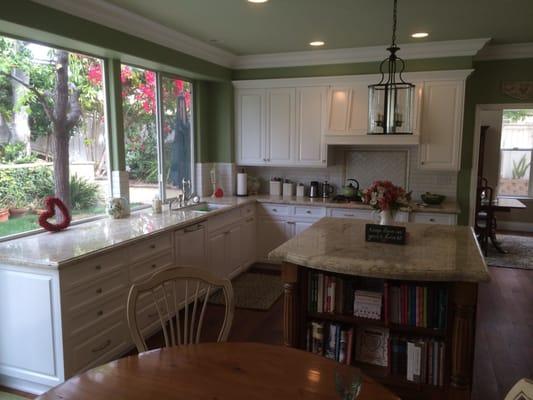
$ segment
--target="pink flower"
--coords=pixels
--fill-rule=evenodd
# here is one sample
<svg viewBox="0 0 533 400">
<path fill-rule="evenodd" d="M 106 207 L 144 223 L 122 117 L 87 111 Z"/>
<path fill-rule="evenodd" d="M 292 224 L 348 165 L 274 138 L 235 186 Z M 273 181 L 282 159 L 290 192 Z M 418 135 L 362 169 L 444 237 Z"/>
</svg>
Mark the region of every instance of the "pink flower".
<svg viewBox="0 0 533 400">
<path fill-rule="evenodd" d="M 89 65 L 87 78 L 92 85 L 100 85 L 102 81 L 102 71 L 101 64 L 99 63 L 93 63 Z"/>
<path fill-rule="evenodd" d="M 132 75 L 132 71 L 130 67 L 125 65 L 122 65 L 121 68 L 121 80 L 122 84 L 125 84 L 130 79 Z"/>
</svg>

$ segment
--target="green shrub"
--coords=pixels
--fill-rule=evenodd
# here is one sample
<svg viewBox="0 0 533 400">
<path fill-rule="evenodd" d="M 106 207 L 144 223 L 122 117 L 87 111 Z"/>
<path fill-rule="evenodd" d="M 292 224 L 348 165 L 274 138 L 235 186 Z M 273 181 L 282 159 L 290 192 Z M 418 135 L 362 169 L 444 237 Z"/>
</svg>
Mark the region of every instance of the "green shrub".
<svg viewBox="0 0 533 400">
<path fill-rule="evenodd" d="M 14 163 L 14 164 L 31 163 L 36 161 L 37 157 L 33 154 L 27 155 L 26 152 L 26 145 L 21 142 L 16 143 L 8 143 L 0 146 L 0 161 L 5 164 Z"/>
<path fill-rule="evenodd" d="M 91 208 L 96 206 L 100 201 L 99 185 L 90 182 L 83 178 L 73 175 L 70 180 L 70 186 L 71 204 L 73 210 L 82 210 Z"/>
<path fill-rule="evenodd" d="M 41 167 L 25 168 L 0 169 L 0 208 L 21 208 L 25 207 L 42 208 L 45 197 L 54 195 L 54 183 L 52 170 L 48 167 L 40 166 Z M 70 189 L 72 210 L 82 210 L 94 207 L 100 202 L 99 186 L 75 175 L 70 178 Z"/>
</svg>

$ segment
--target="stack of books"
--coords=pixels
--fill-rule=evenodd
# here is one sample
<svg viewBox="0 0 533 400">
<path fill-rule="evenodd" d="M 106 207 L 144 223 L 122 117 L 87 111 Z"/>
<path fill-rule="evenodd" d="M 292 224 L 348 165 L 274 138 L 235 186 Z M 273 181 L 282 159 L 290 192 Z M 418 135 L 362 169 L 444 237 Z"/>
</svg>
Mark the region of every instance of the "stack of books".
<svg viewBox="0 0 533 400">
<path fill-rule="evenodd" d="M 353 314 L 353 304 L 354 282 L 350 280 L 328 275 L 321 273 L 309 273 L 308 294 L 309 297 L 308 306 L 309 312 L 322 313 L 330 313 Z"/>
<path fill-rule="evenodd" d="M 446 321 L 448 297 L 448 291 L 445 287 L 431 286 L 420 286 L 409 284 L 391 285 L 388 291 L 388 299 L 386 302 L 386 314 L 390 322 L 399 324 L 426 328 L 441 329 L 445 329 L 446 325 Z"/>
<path fill-rule="evenodd" d="M 444 386 L 444 371 L 445 345 L 443 342 L 432 339 L 410 339 L 392 336 L 390 340 L 391 355 L 390 358 L 390 364 L 391 373 L 396 375 L 403 376 L 409 381 L 437 386 Z"/>
<path fill-rule="evenodd" d="M 350 365 L 352 361 L 354 334 L 353 328 L 343 328 L 341 324 L 320 322 L 312 321 L 308 328 L 307 335 L 307 350 L 316 354 L 323 355 L 338 362 Z"/>
<path fill-rule="evenodd" d="M 358 317 L 380 320 L 381 319 L 382 301 L 382 293 L 378 292 L 367 291 L 359 290 L 355 290 L 354 295 L 354 315 Z"/>
</svg>

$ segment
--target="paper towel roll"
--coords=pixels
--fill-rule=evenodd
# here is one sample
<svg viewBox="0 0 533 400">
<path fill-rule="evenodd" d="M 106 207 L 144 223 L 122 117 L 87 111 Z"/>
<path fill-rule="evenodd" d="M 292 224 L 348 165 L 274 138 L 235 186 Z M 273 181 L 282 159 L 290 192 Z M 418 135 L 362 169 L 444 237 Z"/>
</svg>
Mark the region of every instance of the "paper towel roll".
<svg viewBox="0 0 533 400">
<path fill-rule="evenodd" d="M 241 172 L 237 174 L 237 196 L 246 196 L 248 195 L 247 190 L 247 173 Z"/>
</svg>

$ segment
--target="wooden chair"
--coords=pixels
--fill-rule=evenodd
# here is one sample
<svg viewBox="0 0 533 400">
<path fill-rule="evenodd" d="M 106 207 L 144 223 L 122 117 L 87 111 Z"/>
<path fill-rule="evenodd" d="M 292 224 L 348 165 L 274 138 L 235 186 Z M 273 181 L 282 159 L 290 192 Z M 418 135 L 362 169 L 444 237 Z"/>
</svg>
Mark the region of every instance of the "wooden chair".
<svg viewBox="0 0 533 400">
<path fill-rule="evenodd" d="M 533 380 L 527 379 L 528 378 L 523 378 L 516 383 L 507 394 L 504 400 L 533 400 Z"/>
<path fill-rule="evenodd" d="M 489 186 L 486 185 L 486 180 L 483 178 L 479 178 L 476 196 L 476 213 L 475 215 L 474 226 L 477 238 L 484 255 L 486 256 L 488 251 L 488 241 L 491 236 L 495 221 L 494 220 L 494 215 L 492 206 L 493 200 L 493 189 Z"/>
<path fill-rule="evenodd" d="M 219 288 L 223 291 L 225 302 L 225 316 L 218 337 L 217 342 L 223 342 L 227 340 L 232 324 L 234 313 L 234 299 L 232 286 L 230 280 L 218 278 L 204 269 L 196 267 L 173 267 L 153 274 L 150 278 L 131 287 L 129 293 L 127 303 L 127 320 L 132 338 L 139 352 L 147 351 L 146 342 L 142 335 L 138 322 L 137 306 L 139 298 L 151 297 L 156 309 L 162 329 L 166 347 L 180 345 L 186 345 L 199 343 L 206 308 L 209 297 Z"/>
</svg>

